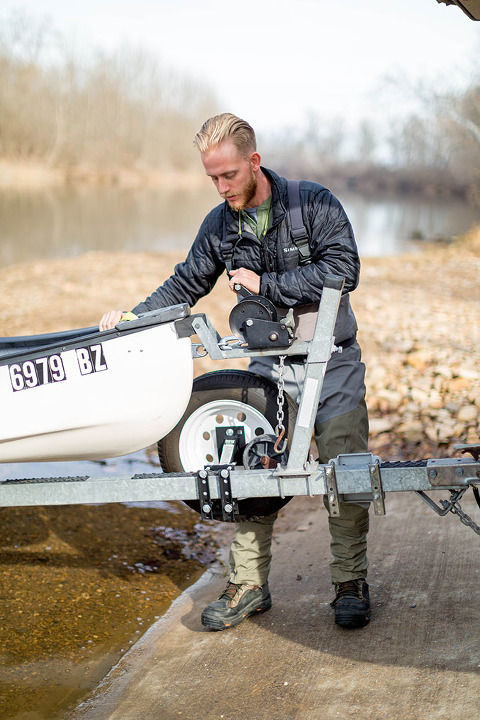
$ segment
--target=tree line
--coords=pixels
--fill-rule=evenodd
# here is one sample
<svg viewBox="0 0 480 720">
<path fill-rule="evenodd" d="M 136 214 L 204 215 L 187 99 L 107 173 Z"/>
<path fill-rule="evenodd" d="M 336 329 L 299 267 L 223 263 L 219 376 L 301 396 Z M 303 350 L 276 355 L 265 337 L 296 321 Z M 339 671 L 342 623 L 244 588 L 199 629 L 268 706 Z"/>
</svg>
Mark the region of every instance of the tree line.
<svg viewBox="0 0 480 720">
<path fill-rule="evenodd" d="M 218 111 L 219 102 L 210 89 L 167 67 L 144 51 L 122 47 L 111 53 L 97 51 L 84 60 L 46 19 L 35 20 L 18 12 L 0 21 L 0 157 L 18 161 L 31 160 L 73 171 L 85 167 L 107 175 L 119 169 L 134 169 L 138 171 L 183 171 L 197 166 L 197 159 L 191 150 L 193 135 L 205 118 Z M 385 127 L 373 120 L 362 120 L 355 129 L 345 127 L 340 119 L 330 123 L 312 113 L 301 126 L 262 138 L 262 146 L 272 164 L 282 172 L 316 179 L 337 189 L 352 189 L 367 194 L 390 192 L 437 196 L 460 195 L 480 205 L 480 74 L 477 70 L 470 87 L 462 92 L 443 92 L 422 88 L 404 88 L 399 80 L 394 81 L 398 104 L 408 95 L 415 97 L 416 109 L 408 116 L 397 117 Z"/>
<path fill-rule="evenodd" d="M 437 197 L 458 196 L 480 206 L 480 74 L 478 70 L 469 87 L 461 92 L 440 92 L 422 87 L 406 87 L 399 79 L 394 82 L 398 107 L 405 98 L 415 108 L 407 115 L 395 118 L 387 123 L 373 120 L 363 120 L 353 129 L 347 129 L 340 118 L 330 122 L 312 114 L 301 128 L 289 128 L 271 139 L 268 146 L 269 155 L 280 171 L 310 177 L 339 190 L 351 189 L 370 196 L 385 193 Z"/>
</svg>

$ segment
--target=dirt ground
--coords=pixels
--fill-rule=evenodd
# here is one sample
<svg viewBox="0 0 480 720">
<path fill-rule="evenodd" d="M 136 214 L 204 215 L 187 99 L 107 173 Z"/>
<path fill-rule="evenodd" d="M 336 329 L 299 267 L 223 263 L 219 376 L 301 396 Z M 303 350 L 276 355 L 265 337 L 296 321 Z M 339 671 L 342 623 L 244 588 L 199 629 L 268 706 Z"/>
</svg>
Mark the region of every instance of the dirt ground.
<svg viewBox="0 0 480 720">
<path fill-rule="evenodd" d="M 134 645 L 153 665 L 141 669 L 148 679 L 158 664 L 163 668 L 158 694 L 145 694 L 146 712 L 124 708 L 117 713 L 106 695 L 87 706 L 82 718 L 181 718 L 271 720 L 350 717 L 445 720 L 478 720 L 478 578 L 479 538 L 452 517 L 440 521 L 418 501 L 394 499 L 391 516 L 374 520 L 371 558 L 377 619 L 370 630 L 351 636 L 340 635 L 330 622 L 326 517 L 319 537 L 317 515 L 324 511 L 290 503 L 277 530 L 277 562 L 271 585 L 277 602 L 272 612 L 227 634 L 200 634 L 197 615 L 206 594 L 216 592 L 224 579 L 209 574 L 195 596 L 182 594 L 178 602 L 190 604 L 187 618 L 151 628 L 157 645 Z M 1 684 L 2 717 L 29 720 L 61 718 L 63 710 L 45 710 L 44 701 L 53 691 L 59 709 L 89 694 L 93 677 L 101 678 L 213 558 L 216 542 L 189 511 L 175 513 L 113 505 L 100 507 L 12 509 L 2 511 L 0 563 L 2 605 Z M 477 231 L 464 241 L 407 256 L 363 260 L 362 282 L 353 297 L 367 369 L 367 390 L 372 426 L 370 449 L 385 459 L 451 456 L 454 442 L 478 442 L 480 334 L 478 323 L 480 292 L 480 238 Z M 96 325 L 104 309 L 129 309 L 167 278 L 180 255 L 91 253 L 77 258 L 25 264 L 0 270 L 1 301 L 0 334 L 7 337 Z M 222 278 L 212 294 L 194 309 L 206 312 L 221 334 L 230 334 L 227 319 L 233 300 Z M 228 366 L 226 362 L 196 361 L 196 374 Z M 137 656 L 129 651 L 119 666 L 121 675 L 134 667 Z M 194 544 L 199 550 L 188 558 L 183 551 Z M 244 670 L 241 683 L 236 671 L 240 663 Z M 170 661 L 177 674 L 165 673 Z M 209 708 L 198 709 L 199 697 Z M 210 697 L 198 692 L 209 687 Z"/>
</svg>

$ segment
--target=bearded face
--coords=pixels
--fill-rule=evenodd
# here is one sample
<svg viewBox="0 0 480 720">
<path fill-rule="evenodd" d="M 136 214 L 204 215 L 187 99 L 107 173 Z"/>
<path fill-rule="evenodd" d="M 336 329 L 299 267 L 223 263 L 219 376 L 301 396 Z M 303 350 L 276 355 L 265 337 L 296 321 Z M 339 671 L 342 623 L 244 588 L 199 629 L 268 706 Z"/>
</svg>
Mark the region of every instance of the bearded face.
<svg viewBox="0 0 480 720">
<path fill-rule="evenodd" d="M 258 191 L 258 175 L 260 167 L 260 156 L 255 152 L 246 155 L 241 153 L 230 140 L 228 140 L 202 153 L 202 160 L 206 173 L 212 180 L 218 192 L 234 211 L 240 211 L 256 203 Z"/>
<path fill-rule="evenodd" d="M 252 171 L 250 178 L 246 180 L 242 187 L 239 189 L 233 194 L 231 190 L 227 193 L 222 194 L 222 196 L 233 210 L 238 211 L 244 210 L 248 205 L 255 195 L 257 188 L 257 181 Z M 232 200 L 228 199 L 233 196 Z"/>
</svg>

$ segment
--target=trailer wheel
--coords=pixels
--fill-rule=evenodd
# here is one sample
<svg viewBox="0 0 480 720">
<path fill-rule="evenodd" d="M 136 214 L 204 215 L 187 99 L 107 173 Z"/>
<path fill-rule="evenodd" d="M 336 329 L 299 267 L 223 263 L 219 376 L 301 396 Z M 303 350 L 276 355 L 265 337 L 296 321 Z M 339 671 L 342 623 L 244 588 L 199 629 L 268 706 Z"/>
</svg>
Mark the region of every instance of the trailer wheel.
<svg viewBox="0 0 480 720">
<path fill-rule="evenodd" d="M 181 420 L 169 434 L 158 442 L 158 452 L 162 469 L 166 472 L 198 471 L 206 466 L 219 464 L 223 445 L 227 438 L 237 438 L 237 450 L 234 457 L 237 467 L 243 467 L 243 453 L 246 445 L 256 437 L 267 434 L 273 434 L 277 423 L 277 388 L 274 382 L 247 371 L 227 370 L 207 373 L 195 379 L 189 404 Z M 268 497 L 238 499 L 239 520 L 273 514 L 292 498 Z M 284 422 L 287 436 L 293 431 L 298 407 L 286 392 L 284 398 Z M 214 501 L 214 518 L 223 519 L 219 501 Z M 185 501 L 191 507 L 199 513 L 199 501 Z"/>
</svg>

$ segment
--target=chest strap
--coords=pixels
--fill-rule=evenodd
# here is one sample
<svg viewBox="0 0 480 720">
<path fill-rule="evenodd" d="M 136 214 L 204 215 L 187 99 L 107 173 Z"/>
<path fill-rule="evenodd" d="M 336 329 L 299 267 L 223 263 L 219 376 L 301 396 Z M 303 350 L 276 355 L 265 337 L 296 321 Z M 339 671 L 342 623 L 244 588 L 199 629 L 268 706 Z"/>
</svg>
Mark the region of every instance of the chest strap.
<svg viewBox="0 0 480 720">
<path fill-rule="evenodd" d="M 309 244 L 309 238 L 303 220 L 300 201 L 299 181 L 289 181 L 287 183 L 289 210 L 292 238 L 299 251 L 299 264 L 302 266 L 311 263 L 311 254 Z"/>
<path fill-rule="evenodd" d="M 223 217 L 222 238 L 220 242 L 220 256 L 225 265 L 228 274 L 233 268 L 233 256 L 235 247 L 241 236 L 233 237 L 227 240 L 226 223 L 226 209 L 224 206 Z"/>
<path fill-rule="evenodd" d="M 290 218 L 291 234 L 293 242 L 297 246 L 299 253 L 299 265 L 303 266 L 311 263 L 311 254 L 309 244 L 309 237 L 303 221 L 300 200 L 299 181 L 295 181 L 287 180 L 288 202 L 288 211 Z M 232 271 L 234 249 L 241 236 L 233 237 L 227 240 L 226 223 L 226 212 L 224 208 L 223 218 L 222 239 L 220 243 L 220 254 L 228 272 Z"/>
</svg>

